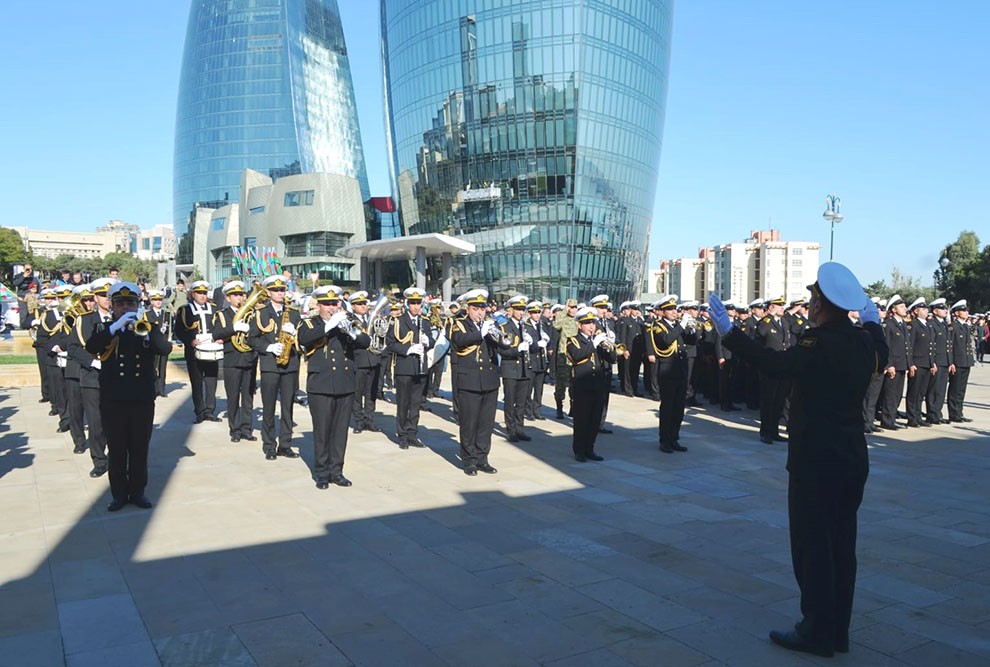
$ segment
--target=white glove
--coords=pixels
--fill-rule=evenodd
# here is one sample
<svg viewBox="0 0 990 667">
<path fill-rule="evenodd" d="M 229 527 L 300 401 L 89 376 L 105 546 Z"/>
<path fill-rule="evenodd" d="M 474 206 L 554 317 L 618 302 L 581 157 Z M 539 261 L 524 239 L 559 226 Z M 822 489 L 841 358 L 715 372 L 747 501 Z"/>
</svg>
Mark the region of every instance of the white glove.
<svg viewBox="0 0 990 667">
<path fill-rule="evenodd" d="M 407 356 L 415 355 L 418 356 L 422 356 L 424 352 L 423 345 L 418 343 L 416 344 L 410 345 L 407 351 Z"/>
<path fill-rule="evenodd" d="M 352 327 L 348 327 L 347 334 L 350 336 L 352 340 L 356 340 L 358 338 L 359 332 L 356 328 Z"/>
<path fill-rule="evenodd" d="M 532 336 L 527 332 L 523 332 L 523 341 L 527 346 L 531 346 L 534 342 Z"/>
<path fill-rule="evenodd" d="M 102 364 L 101 360 L 97 359 L 94 359 L 91 363 L 91 367 L 100 371 Z"/>
<path fill-rule="evenodd" d="M 347 314 L 343 311 L 339 311 L 332 315 L 325 325 L 325 331 L 329 333 L 333 329 L 339 326 L 347 319 Z"/>
<path fill-rule="evenodd" d="M 608 337 L 603 333 L 598 333 L 593 337 L 592 341 L 595 347 L 597 347 L 608 341 Z"/>
<path fill-rule="evenodd" d="M 117 320 L 110 325 L 109 331 L 112 335 L 116 335 L 129 326 L 129 325 L 137 320 L 137 313 L 132 311 L 124 314 Z"/>
<path fill-rule="evenodd" d="M 296 329 L 294 325 L 290 322 L 286 322 L 282 327 L 282 332 L 283 332 L 289 335 L 295 335 Z"/>
<path fill-rule="evenodd" d="M 51 347 L 50 351 L 53 353 L 58 354 L 62 354 L 62 350 L 59 345 L 55 345 Z"/>
<path fill-rule="evenodd" d="M 481 332 L 483 337 L 487 337 L 495 330 L 497 326 L 494 320 L 485 320 L 482 325 Z"/>
<path fill-rule="evenodd" d="M 420 344 L 425 348 L 428 348 L 430 344 L 429 336 L 425 333 L 421 331 L 419 339 Z"/>
<path fill-rule="evenodd" d="M 40 326 L 40 320 L 36 318 L 32 320 L 30 324 L 31 327 L 35 327 Z"/>
<path fill-rule="evenodd" d="M 267 346 L 266 351 L 274 356 L 280 356 L 283 351 L 283 345 L 280 343 L 274 343 Z"/>
<path fill-rule="evenodd" d="M 240 321 L 233 324 L 233 331 L 238 332 L 247 333 L 250 329 L 250 325 L 246 322 Z"/>
<path fill-rule="evenodd" d="M 518 347 L 518 351 L 521 353 L 528 352 L 530 347 L 530 343 L 525 341 L 521 343 L 520 343 Z"/>
<path fill-rule="evenodd" d="M 544 349 L 547 347 L 547 341 L 541 338 L 541 339 L 537 344 L 539 348 Z"/>
<path fill-rule="evenodd" d="M 57 354 L 58 357 L 65 359 L 67 358 L 67 352 L 63 351 L 59 351 Z"/>
<path fill-rule="evenodd" d="M 550 339 L 549 335 L 545 332 L 541 331 L 540 338 L 542 343 L 548 343 Z"/>
</svg>

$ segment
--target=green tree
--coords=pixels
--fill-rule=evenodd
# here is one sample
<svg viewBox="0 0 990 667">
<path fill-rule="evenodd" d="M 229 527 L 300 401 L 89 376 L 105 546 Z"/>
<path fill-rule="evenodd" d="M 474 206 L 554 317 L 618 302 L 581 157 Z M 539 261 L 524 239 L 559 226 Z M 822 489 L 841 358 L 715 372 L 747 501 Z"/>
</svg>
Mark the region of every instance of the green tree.
<svg viewBox="0 0 990 667">
<path fill-rule="evenodd" d="M 884 280 L 878 280 L 866 286 L 865 289 L 866 294 L 870 297 L 887 298 L 891 293 L 891 291 Z"/>
<path fill-rule="evenodd" d="M 934 274 L 936 285 L 939 292 L 954 295 L 958 292 L 955 283 L 957 274 L 965 273 L 967 265 L 977 260 L 980 255 L 980 240 L 974 231 L 962 231 L 954 243 L 947 244 L 941 253 Z"/>
<path fill-rule="evenodd" d="M 888 295 L 897 294 L 908 304 L 922 296 L 926 301 L 930 301 L 934 299 L 934 289 L 930 286 L 926 286 L 919 277 L 907 275 L 896 266 L 891 269 L 890 291 Z"/>
<path fill-rule="evenodd" d="M 0 273 L 5 281 L 12 279 L 12 265 L 16 263 L 21 263 L 29 258 L 28 254 L 25 250 L 22 238 L 16 230 L 4 227 L 0 227 Z"/>
<path fill-rule="evenodd" d="M 983 312 L 990 309 L 990 245 L 987 245 L 977 256 L 954 271 L 952 288 L 949 293 L 952 300 L 966 299 L 971 312 Z"/>
</svg>

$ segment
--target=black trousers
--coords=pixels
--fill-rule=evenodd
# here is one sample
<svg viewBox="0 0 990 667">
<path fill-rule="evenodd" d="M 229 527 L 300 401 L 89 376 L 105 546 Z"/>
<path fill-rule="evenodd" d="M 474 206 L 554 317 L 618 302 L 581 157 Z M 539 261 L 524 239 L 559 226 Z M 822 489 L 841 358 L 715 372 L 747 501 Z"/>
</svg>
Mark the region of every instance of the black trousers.
<svg viewBox="0 0 990 667">
<path fill-rule="evenodd" d="M 638 346 L 634 345 L 630 350 L 630 355 L 626 362 L 626 393 L 629 395 L 636 395 L 638 388 L 638 384 L 640 372 L 644 359 L 644 355 L 642 349 Z"/>
<path fill-rule="evenodd" d="M 69 423 L 70 433 L 74 445 L 78 446 L 85 443 L 86 437 L 84 427 L 84 415 L 80 382 L 78 379 L 66 378 L 65 383 L 69 417 Z"/>
<path fill-rule="evenodd" d="M 689 402 L 695 400 L 696 394 L 696 379 L 694 375 L 695 373 L 696 357 L 687 357 L 687 376 L 686 397 Z"/>
<path fill-rule="evenodd" d="M 459 424 L 460 456 L 465 468 L 488 463 L 488 458 L 491 448 L 491 439 L 497 405 L 497 389 L 486 391 L 471 391 L 462 389 L 458 400 L 460 408 L 458 426 Z"/>
<path fill-rule="evenodd" d="M 104 431 L 103 422 L 100 407 L 100 388 L 81 387 L 81 393 L 84 418 L 88 425 L 88 438 L 91 457 L 96 467 L 107 467 L 107 437 Z"/>
<path fill-rule="evenodd" d="M 935 376 L 930 380 L 925 400 L 926 404 L 926 415 L 928 422 L 937 423 L 943 419 L 942 411 L 946 398 L 949 380 L 948 366 L 938 366 Z"/>
<path fill-rule="evenodd" d="M 884 381 L 885 375 L 881 372 L 872 375 L 864 400 L 863 416 L 864 422 L 864 427 L 872 426 L 876 418 L 877 403 L 880 396 Z"/>
<path fill-rule="evenodd" d="M 167 393 L 165 391 L 166 379 L 166 372 L 168 359 L 168 355 L 155 355 L 156 379 L 156 394 L 163 396 Z"/>
<path fill-rule="evenodd" d="M 798 633 L 812 644 L 829 647 L 848 644 L 848 636 L 855 586 L 857 563 L 856 556 L 857 512 L 862 500 L 866 476 L 826 476 L 805 478 L 792 474 L 789 478 L 788 504 L 792 561 L 795 577 L 800 589 L 802 619 L 797 626 Z"/>
<path fill-rule="evenodd" d="M 685 410 L 687 381 L 687 364 L 682 361 L 658 362 L 658 375 L 660 386 L 659 429 L 659 440 L 661 444 L 671 446 L 679 440 L 679 433 Z"/>
<path fill-rule="evenodd" d="M 966 389 L 970 372 L 970 368 L 957 366 L 954 374 L 950 376 L 948 387 L 948 409 L 949 419 L 959 419 L 963 417 L 963 412 Z"/>
<path fill-rule="evenodd" d="M 143 495 L 148 479 L 148 451 L 154 423 L 154 401 L 117 401 L 103 400 L 100 404 L 100 409 L 104 422 L 107 426 L 106 433 L 109 452 L 109 481 L 112 495 L 115 499 L 124 500 Z"/>
<path fill-rule="evenodd" d="M 905 371 L 896 371 L 893 378 L 885 376 L 883 386 L 883 402 L 881 412 L 881 425 L 892 425 L 896 423 L 897 410 L 902 398 L 904 391 Z"/>
<path fill-rule="evenodd" d="M 352 416 L 355 426 L 362 427 L 372 426 L 381 375 L 381 365 L 369 368 L 359 368 L 356 372 L 356 391 L 353 395 L 352 408 Z"/>
<path fill-rule="evenodd" d="M 546 373 L 542 371 L 535 372 L 530 384 L 527 411 L 527 418 L 534 419 L 541 413 L 542 407 L 542 399 Z"/>
<path fill-rule="evenodd" d="M 291 447 L 292 435 L 292 419 L 294 399 L 298 376 L 298 372 L 287 373 L 269 372 L 261 372 L 261 393 L 263 406 L 262 417 L 262 443 L 263 451 L 267 454 L 275 452 L 277 447 L 286 448 Z M 275 413 L 276 401 L 279 405 L 280 424 L 277 432 L 275 426 Z"/>
<path fill-rule="evenodd" d="M 436 397 L 440 389 L 443 374 L 446 364 L 446 359 L 441 359 L 440 361 L 436 362 L 429 372 L 429 384 L 426 393 L 428 397 Z"/>
<path fill-rule="evenodd" d="M 604 386 L 593 391 L 579 391 L 573 393 L 574 412 L 572 438 L 572 451 L 576 457 L 585 457 L 590 454 L 594 454 L 594 448 L 600 426 L 602 422 L 605 403 L 608 396 L 608 390 Z"/>
<path fill-rule="evenodd" d="M 789 381 L 762 375 L 760 379 L 760 436 L 772 438 L 779 436 L 779 423 L 784 411 L 784 404 L 789 388 Z"/>
<path fill-rule="evenodd" d="M 925 415 L 923 411 L 922 404 L 930 383 L 932 376 L 929 368 L 918 367 L 913 377 L 909 377 L 907 383 L 907 395 L 906 408 L 909 424 L 918 424 L 924 419 Z"/>
<path fill-rule="evenodd" d="M 314 452 L 314 475 L 317 480 L 328 480 L 342 475 L 348 435 L 348 425 L 354 402 L 354 393 L 334 395 L 316 394 L 309 392 L 308 397 L 313 426 Z"/>
<path fill-rule="evenodd" d="M 619 379 L 619 391 L 624 394 L 628 395 L 632 395 L 632 390 L 628 388 L 628 381 L 626 372 L 627 364 L 624 354 L 622 355 L 618 355 L 617 362 L 618 368 L 617 368 Z"/>
<path fill-rule="evenodd" d="M 648 397 L 658 396 L 657 377 L 657 361 L 650 362 L 648 356 L 643 357 L 643 376 L 644 394 Z"/>
<path fill-rule="evenodd" d="M 508 435 L 512 436 L 523 432 L 531 378 L 520 379 L 508 378 L 503 378 L 503 410 L 505 421 L 505 427 Z"/>
<path fill-rule="evenodd" d="M 452 355 L 451 360 L 451 376 L 450 374 L 452 394 L 451 397 L 452 409 L 452 413 L 455 423 L 458 419 L 459 413 L 459 399 L 456 361 L 453 361 L 454 357 Z"/>
<path fill-rule="evenodd" d="M 47 351 L 40 348 L 35 348 L 37 362 L 39 367 L 39 373 L 41 381 L 41 393 L 43 399 L 49 402 L 53 402 L 53 392 L 51 386 L 50 367 L 47 362 Z"/>
<path fill-rule="evenodd" d="M 55 407 L 58 413 L 59 421 L 59 429 L 70 429 L 70 423 L 66 382 L 64 375 L 64 369 L 56 366 L 49 367 L 49 372 Z"/>
<path fill-rule="evenodd" d="M 396 414 L 397 436 L 400 444 L 414 441 L 418 439 L 418 427 L 422 402 L 428 379 L 426 375 L 409 376 L 405 375 L 396 375 L 394 379 L 396 390 L 396 398 L 397 410 Z"/>
<path fill-rule="evenodd" d="M 223 379 L 226 398 L 226 406 L 229 431 L 231 435 L 251 436 L 253 427 L 253 383 L 254 367 L 243 367 L 225 366 L 223 370 Z"/>
<path fill-rule="evenodd" d="M 214 414 L 215 410 L 216 389 L 219 370 L 219 362 L 211 362 L 201 361 L 187 353 L 186 359 L 191 388 L 195 417 L 203 417 Z"/>
<path fill-rule="evenodd" d="M 607 418 L 611 391 L 610 390 L 612 383 L 612 374 L 609 372 L 606 377 L 606 383 L 602 390 L 604 393 L 604 402 L 602 408 L 600 419 L 598 424 L 598 428 L 603 428 Z"/>
<path fill-rule="evenodd" d="M 733 407 L 732 392 L 733 380 L 736 369 L 737 362 L 733 359 L 727 359 L 724 364 L 718 368 L 718 384 L 717 393 L 721 408 L 726 409 Z"/>
<path fill-rule="evenodd" d="M 753 365 L 747 363 L 745 390 L 745 400 L 747 408 L 752 409 L 759 409 L 760 403 L 760 386 L 761 376 L 757 368 Z"/>
</svg>

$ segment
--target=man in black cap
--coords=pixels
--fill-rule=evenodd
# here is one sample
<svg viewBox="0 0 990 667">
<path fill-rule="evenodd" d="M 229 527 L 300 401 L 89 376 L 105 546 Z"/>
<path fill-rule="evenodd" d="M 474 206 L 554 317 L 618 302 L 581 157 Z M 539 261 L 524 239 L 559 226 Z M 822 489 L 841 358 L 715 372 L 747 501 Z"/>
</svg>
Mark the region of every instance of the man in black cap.
<svg viewBox="0 0 990 667">
<path fill-rule="evenodd" d="M 919 298 L 911 304 L 909 310 L 913 319 L 906 325 L 908 331 L 910 364 L 908 372 L 906 410 L 908 417 L 907 425 L 912 428 L 931 425 L 923 418 L 922 403 L 926 394 L 932 377 L 937 371 L 934 361 L 934 337 L 932 329 L 927 320 L 928 310 L 925 298 Z"/>
<path fill-rule="evenodd" d="M 767 375 L 766 369 L 760 368 L 760 440 L 765 444 L 776 442 L 786 442 L 786 438 L 780 435 L 779 428 L 784 409 L 785 400 L 789 390 L 789 378 Z M 789 326 L 783 319 L 785 301 L 782 297 L 767 301 L 767 315 L 762 318 L 757 326 L 756 341 L 768 350 L 775 351 L 783 351 L 791 347 L 791 334 Z"/>
<path fill-rule="evenodd" d="M 964 416 L 963 411 L 965 396 L 970 370 L 976 363 L 975 338 L 968 322 L 969 310 L 966 300 L 961 300 L 954 303 L 951 310 L 953 319 L 949 327 L 949 334 L 952 341 L 952 363 L 949 368 L 950 377 L 948 391 L 948 410 L 950 422 L 971 422 L 972 419 Z"/>
<path fill-rule="evenodd" d="M 688 380 L 688 362 L 685 349 L 686 343 L 695 341 L 697 333 L 685 331 L 677 314 L 677 298 L 671 294 L 658 304 L 661 314 L 651 327 L 649 334 L 650 353 L 657 358 L 657 375 L 660 387 L 659 426 L 659 448 L 661 452 L 668 453 L 688 451 L 679 442 L 679 434 L 684 415 Z"/>
<path fill-rule="evenodd" d="M 434 330 L 427 317 L 422 314 L 422 306 L 426 292 L 414 286 L 404 290 L 407 312 L 391 319 L 386 338 L 387 347 L 392 354 L 394 379 L 396 390 L 396 419 L 397 437 L 400 449 L 407 449 L 411 446 L 421 448 L 426 446 L 418 437 L 420 413 L 428 380 L 427 351 L 437 343 L 438 332 Z"/>
<path fill-rule="evenodd" d="M 929 384 L 925 399 L 926 409 L 926 422 L 933 425 L 948 423 L 942 412 L 945 403 L 949 379 L 949 368 L 952 363 L 952 341 L 949 334 L 948 306 L 945 298 L 939 298 L 928 304 L 934 315 L 929 322 L 932 330 L 933 338 L 934 360 L 936 371 Z"/>
<path fill-rule="evenodd" d="M 886 363 L 887 348 L 875 305 L 867 298 L 854 275 L 842 265 L 830 261 L 819 269 L 818 280 L 813 286 L 809 317 L 816 326 L 805 333 L 794 346 L 780 352 L 761 347 L 733 328 L 720 299 L 712 294 L 711 313 L 726 345 L 743 357 L 755 360 L 768 376 L 793 379 L 792 405 L 787 467 L 789 474 L 788 507 L 793 568 L 801 593 L 802 620 L 791 631 L 769 633 L 771 641 L 787 649 L 828 657 L 849 650 L 849 628 L 855 587 L 857 514 L 868 474 L 868 453 L 862 420 L 862 403 L 873 372 Z M 852 325 L 847 312 L 858 310 L 862 328 Z"/>
<path fill-rule="evenodd" d="M 896 423 L 897 410 L 904 393 L 905 376 L 909 366 L 908 357 L 909 344 L 907 325 L 904 319 L 907 313 L 907 306 L 898 294 L 888 298 L 888 314 L 884 321 L 884 328 L 888 352 L 888 357 L 883 388 L 883 399 L 880 425 L 882 429 L 895 430 L 903 428 Z"/>
</svg>

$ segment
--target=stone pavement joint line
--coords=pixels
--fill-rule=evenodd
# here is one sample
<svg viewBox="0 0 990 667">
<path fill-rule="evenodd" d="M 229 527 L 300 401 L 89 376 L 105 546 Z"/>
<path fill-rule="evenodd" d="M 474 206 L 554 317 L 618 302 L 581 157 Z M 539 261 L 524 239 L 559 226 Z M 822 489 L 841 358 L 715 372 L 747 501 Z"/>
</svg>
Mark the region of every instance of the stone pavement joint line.
<svg viewBox="0 0 990 667">
<path fill-rule="evenodd" d="M 192 425 L 189 390 L 172 382 L 169 397 L 158 401 L 150 462 L 152 510 L 104 511 L 110 496 L 106 479 L 91 480 L 89 456 L 73 455 L 68 434 L 59 434 L 35 388 L 0 389 L 0 663 L 15 665 L 363 665 L 822 665 L 822 659 L 788 653 L 768 642 L 768 630 L 789 627 L 799 613 L 787 535 L 785 448 L 760 444 L 754 413 L 688 409 L 683 431 L 688 453 L 659 453 L 655 403 L 612 395 L 607 420 L 616 433 L 600 436 L 597 447 L 605 462 L 579 464 L 572 459 L 569 424 L 550 419 L 526 424 L 532 442 L 507 444 L 498 424 L 491 459 L 500 473 L 469 478 L 458 469 L 456 432 L 447 399 L 434 399 L 420 426 L 428 449 L 401 451 L 386 435 L 366 431 L 349 439 L 346 473 L 355 486 L 318 491 L 312 480 L 311 420 L 307 409 L 295 407 L 297 460 L 265 461 L 258 442 L 229 443 L 225 422 Z M 871 475 L 860 516 L 859 577 L 848 656 L 836 656 L 835 664 L 978 665 L 990 664 L 990 456 L 990 368 L 981 365 L 971 373 L 966 412 L 974 422 L 871 436 Z M 376 421 L 386 434 L 394 431 L 394 403 L 384 401 Z"/>
</svg>

